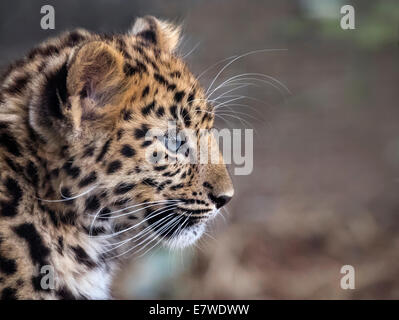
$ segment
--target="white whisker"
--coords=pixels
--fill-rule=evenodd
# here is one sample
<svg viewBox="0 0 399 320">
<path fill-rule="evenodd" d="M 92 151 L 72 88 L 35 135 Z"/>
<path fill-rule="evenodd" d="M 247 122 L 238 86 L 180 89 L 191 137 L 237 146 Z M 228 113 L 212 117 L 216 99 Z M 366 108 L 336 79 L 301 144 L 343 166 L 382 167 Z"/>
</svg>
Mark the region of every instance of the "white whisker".
<svg viewBox="0 0 399 320">
<path fill-rule="evenodd" d="M 218 73 L 213 80 L 209 86 L 205 94 L 207 95 L 209 91 L 212 87 L 215 82 L 218 78 L 223 72 L 225 70 L 233 63 L 239 59 L 240 59 L 246 56 L 253 54 L 264 52 L 280 51 L 284 51 L 287 49 L 262 49 L 260 50 L 256 50 L 240 55 L 236 57 L 225 65 Z"/>
<path fill-rule="evenodd" d="M 168 211 L 164 209 L 166 209 L 170 210 L 172 208 L 176 206 L 174 205 L 169 205 L 156 210 L 149 215 L 149 216 L 142 220 L 138 223 L 125 229 L 114 233 L 110 235 L 105 235 L 95 236 L 98 238 L 103 238 L 107 239 L 118 235 L 133 229 L 138 227 L 138 226 L 142 224 L 148 220 L 163 213 L 163 212 Z M 155 216 L 154 213 L 157 213 Z M 160 212 L 158 211 L 163 210 Z"/>
<path fill-rule="evenodd" d="M 155 204 L 155 205 L 159 204 L 172 203 L 178 203 L 182 201 L 180 200 L 160 200 L 158 201 L 144 202 L 137 204 L 113 211 L 109 213 L 103 214 L 108 216 L 115 213 L 126 211 L 126 210 L 144 205 L 151 204 Z"/>
<path fill-rule="evenodd" d="M 116 219 L 127 215 L 131 215 L 145 209 L 164 204 L 171 204 L 168 202 L 161 202 L 159 203 L 155 203 L 138 209 L 114 216 L 108 216 L 112 213 L 103 214 L 107 216 L 105 217 L 99 217 L 102 219 Z M 181 201 L 177 202 L 173 202 L 171 203 L 175 205 L 182 202 L 183 201 Z"/>
<path fill-rule="evenodd" d="M 67 198 L 68 197 L 64 197 L 64 199 L 56 200 L 50 200 L 46 199 L 36 198 L 37 199 L 44 202 L 52 202 L 50 203 L 64 202 L 76 199 L 85 195 L 89 193 L 97 187 L 97 185 L 94 185 L 94 186 L 90 188 L 84 192 L 75 196 Z M 60 192 L 62 196 L 63 196 L 61 192 Z"/>
</svg>

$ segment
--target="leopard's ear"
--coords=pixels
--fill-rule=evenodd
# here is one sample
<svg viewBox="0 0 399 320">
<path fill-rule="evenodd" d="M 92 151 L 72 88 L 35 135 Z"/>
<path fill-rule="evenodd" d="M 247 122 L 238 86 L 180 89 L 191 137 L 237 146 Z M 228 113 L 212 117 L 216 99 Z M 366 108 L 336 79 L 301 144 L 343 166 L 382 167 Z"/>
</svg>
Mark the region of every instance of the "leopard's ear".
<svg viewBox="0 0 399 320">
<path fill-rule="evenodd" d="M 159 20 L 152 16 L 145 16 L 136 20 L 132 28 L 130 33 L 136 36 L 141 38 L 145 41 L 149 42 L 159 47 L 163 50 L 167 51 L 172 52 L 176 50 L 179 44 L 181 32 L 181 27 L 173 24 L 166 21 Z"/>
<path fill-rule="evenodd" d="M 113 98 L 117 96 L 121 88 L 124 79 L 123 66 L 124 60 L 122 55 L 115 49 L 103 42 L 99 41 L 92 41 L 80 48 L 73 58 L 68 71 L 67 84 L 68 93 L 73 97 L 78 96 L 82 99 L 88 98 L 92 100 L 96 106 L 103 106 L 110 102 Z"/>
<path fill-rule="evenodd" d="M 85 44 L 75 55 L 70 64 L 67 80 L 67 89 L 70 96 L 69 100 L 71 107 L 69 113 L 69 117 L 72 121 L 75 132 L 82 132 L 89 128 L 94 128 L 99 125 L 103 126 L 109 126 L 113 124 L 113 113 L 117 108 L 109 108 L 110 104 L 114 106 L 118 104 L 126 88 L 127 80 L 123 71 L 124 59 L 121 53 L 109 45 L 101 41 L 95 41 Z"/>
<path fill-rule="evenodd" d="M 62 61 L 58 62 L 54 60 L 44 71 L 38 83 L 38 87 L 32 98 L 30 108 L 30 122 L 33 128 L 44 137 L 53 137 L 78 136 L 89 127 L 95 130 L 96 126 L 111 125 L 113 108 L 106 107 L 117 104 L 126 87 L 126 78 L 123 71 L 124 60 L 122 54 L 107 44 L 101 41 L 94 41 L 85 44 L 71 55 L 69 62 Z"/>
</svg>

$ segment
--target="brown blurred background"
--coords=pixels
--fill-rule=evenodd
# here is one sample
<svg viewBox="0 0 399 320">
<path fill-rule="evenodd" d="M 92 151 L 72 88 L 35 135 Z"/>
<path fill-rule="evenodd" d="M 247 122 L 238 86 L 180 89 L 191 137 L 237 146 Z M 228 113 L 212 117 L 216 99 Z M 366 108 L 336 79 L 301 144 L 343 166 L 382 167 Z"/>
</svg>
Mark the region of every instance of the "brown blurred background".
<svg viewBox="0 0 399 320">
<path fill-rule="evenodd" d="M 374 1 L 306 0 L 298 1 L 222 0 L 160 1 L 28 1 L 15 0 L 0 2 L 0 66 L 4 66 L 41 40 L 73 27 L 82 27 L 96 31 L 126 31 L 136 16 L 149 14 L 183 23 L 185 36 L 181 48 L 182 56 L 194 49 L 186 58 L 194 74 L 199 74 L 214 63 L 230 56 L 267 48 L 288 50 L 253 54 L 234 62 L 220 77 L 217 84 L 237 74 L 251 72 L 262 73 L 276 78 L 288 87 L 292 93 L 282 95 L 273 87 L 264 84 L 240 90 L 240 94 L 259 100 L 246 99 L 244 103 L 255 109 L 234 107 L 247 126 L 232 117 L 218 123 L 218 127 L 255 128 L 254 155 L 254 172 L 247 176 L 233 176 L 236 194 L 223 218 L 219 216 L 210 227 L 209 236 L 205 236 L 196 247 L 177 252 L 159 249 L 144 257 L 127 263 L 115 284 L 115 293 L 118 298 L 291 299 L 357 299 L 399 298 L 399 110 L 398 106 L 399 60 L 399 4 L 396 0 Z M 40 30 L 40 7 L 45 4 L 53 4 L 56 12 L 56 31 Z M 354 5 L 356 17 L 356 30 L 340 29 L 340 7 L 345 4 Z M 341 266 L 350 264 L 356 269 L 356 290 L 340 289 Z M 218 71 L 219 65 L 203 76 L 201 81 L 206 88 Z"/>
</svg>

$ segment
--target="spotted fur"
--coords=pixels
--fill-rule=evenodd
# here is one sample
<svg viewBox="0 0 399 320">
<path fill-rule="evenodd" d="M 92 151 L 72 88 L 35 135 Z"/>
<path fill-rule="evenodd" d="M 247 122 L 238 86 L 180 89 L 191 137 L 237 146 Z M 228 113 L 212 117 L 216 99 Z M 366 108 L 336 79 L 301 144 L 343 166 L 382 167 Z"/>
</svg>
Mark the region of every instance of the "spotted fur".
<svg viewBox="0 0 399 320">
<path fill-rule="evenodd" d="M 0 298 L 6 299 L 110 299 L 110 284 L 119 262 L 106 250 L 113 241 L 121 241 L 139 231 L 121 232 L 120 236 L 107 237 L 143 221 L 141 230 L 150 225 L 152 233 L 160 232 L 155 226 L 159 219 L 150 215 L 162 205 L 112 219 L 115 211 L 124 213 L 129 206 L 165 200 L 179 200 L 179 206 L 168 212 L 178 216 L 191 214 L 190 219 L 181 220 L 175 228 L 180 228 L 179 237 L 165 238 L 164 242 L 172 246 L 185 246 L 195 241 L 203 231 L 206 222 L 233 195 L 233 188 L 224 164 L 195 164 L 177 161 L 171 164 L 148 163 L 145 158 L 146 151 L 160 141 L 145 141 L 145 134 L 152 128 L 166 129 L 168 121 L 175 120 L 180 128 L 191 128 L 198 136 L 201 129 L 210 129 L 213 125 L 212 106 L 206 101 L 204 91 L 181 59 L 174 53 L 179 39 L 180 28 L 151 17 L 139 18 L 129 34 L 101 35 L 81 30 L 66 33 L 31 50 L 26 57 L 13 63 L 1 78 L 0 101 Z M 51 266 L 55 273 L 55 288 L 45 289 L 42 284 L 44 266 Z M 129 243 L 118 248 L 117 252 L 122 252 L 133 245 Z M 97 213 L 101 218 L 92 220 Z"/>
</svg>

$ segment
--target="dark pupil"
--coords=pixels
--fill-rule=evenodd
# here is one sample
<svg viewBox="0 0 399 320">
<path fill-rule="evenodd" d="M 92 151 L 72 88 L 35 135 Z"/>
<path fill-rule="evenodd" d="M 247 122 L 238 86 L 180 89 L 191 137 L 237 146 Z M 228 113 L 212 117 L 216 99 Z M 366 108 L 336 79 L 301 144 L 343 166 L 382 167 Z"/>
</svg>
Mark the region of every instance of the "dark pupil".
<svg viewBox="0 0 399 320">
<path fill-rule="evenodd" d="M 179 135 L 175 135 L 177 136 L 172 136 L 166 137 L 165 142 L 166 148 L 173 152 L 177 152 L 177 151 L 180 147 L 182 145 L 182 141 Z"/>
</svg>

